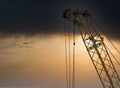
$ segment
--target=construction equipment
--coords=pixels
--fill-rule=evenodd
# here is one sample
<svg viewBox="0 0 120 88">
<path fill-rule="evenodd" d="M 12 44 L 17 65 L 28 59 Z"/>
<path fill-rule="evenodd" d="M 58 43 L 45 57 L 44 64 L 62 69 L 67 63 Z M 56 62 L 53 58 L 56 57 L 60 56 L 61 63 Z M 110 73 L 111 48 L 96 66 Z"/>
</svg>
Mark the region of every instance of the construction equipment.
<svg viewBox="0 0 120 88">
<path fill-rule="evenodd" d="M 91 59 L 97 73 L 103 86 L 103 88 L 120 88 L 120 79 L 116 69 L 112 61 L 112 57 L 111 57 L 108 49 L 104 41 L 104 37 L 103 39 L 101 32 L 99 28 L 96 24 L 96 23 L 90 14 L 87 10 L 83 10 L 79 11 L 80 10 L 76 9 L 72 11 L 71 9 L 68 9 L 63 12 L 63 18 L 67 19 L 68 20 L 73 23 L 73 25 L 79 29 L 82 39 L 86 48 Z M 76 81 L 74 79 L 74 77 L 75 73 L 73 72 L 73 81 Z M 75 88 L 75 83 L 73 82 L 73 84 L 72 88 Z M 74 69 L 74 64 L 73 66 L 73 70 L 74 72 L 75 67 Z M 74 31 L 74 36 L 75 36 L 75 32 Z M 75 31 L 76 29 L 73 30 Z M 75 46 L 75 41 L 74 44 Z M 70 86 L 68 87 L 70 88 Z"/>
</svg>

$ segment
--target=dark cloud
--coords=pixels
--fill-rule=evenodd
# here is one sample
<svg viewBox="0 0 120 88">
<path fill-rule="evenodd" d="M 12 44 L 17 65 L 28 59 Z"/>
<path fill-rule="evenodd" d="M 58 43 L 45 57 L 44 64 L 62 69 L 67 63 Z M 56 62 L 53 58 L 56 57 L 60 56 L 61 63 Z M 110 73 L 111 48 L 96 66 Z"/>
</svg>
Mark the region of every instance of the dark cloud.
<svg viewBox="0 0 120 88">
<path fill-rule="evenodd" d="M 36 43 L 33 38 L 33 40 L 30 40 L 30 36 L 28 39 L 28 36 L 26 37 L 22 35 L 21 37 L 19 34 L 19 37 L 14 35 L 13 36 L 9 35 L 8 36 L 4 36 L 1 38 L 0 36 L 0 56 L 6 56 L 14 54 L 17 54 L 17 51 L 14 50 L 19 49 L 17 50 L 22 49 L 29 51 L 27 50 L 29 50 L 34 48 L 34 44 Z"/>
<path fill-rule="evenodd" d="M 20 33 L 27 34 L 33 34 L 37 33 L 48 34 L 58 33 L 62 33 L 64 29 L 63 30 L 63 25 L 62 12 L 64 9 L 69 8 L 88 9 L 98 23 L 101 24 L 101 25 L 105 31 L 106 33 L 107 31 L 109 35 L 117 37 L 120 37 L 120 29 L 119 31 L 120 25 L 119 26 L 120 20 L 120 9 L 119 11 L 120 5 L 120 1 L 116 0 L 112 1 L 112 0 L 75 0 L 77 1 L 71 0 L 72 1 L 66 0 L 25 0 L 0 0 L 0 31 L 1 33 L 16 34 Z"/>
<path fill-rule="evenodd" d="M 19 48 L 33 48 L 32 44 L 36 43 L 33 41 L 26 41 L 28 42 L 23 42 L 20 46 L 19 44 Z"/>
</svg>

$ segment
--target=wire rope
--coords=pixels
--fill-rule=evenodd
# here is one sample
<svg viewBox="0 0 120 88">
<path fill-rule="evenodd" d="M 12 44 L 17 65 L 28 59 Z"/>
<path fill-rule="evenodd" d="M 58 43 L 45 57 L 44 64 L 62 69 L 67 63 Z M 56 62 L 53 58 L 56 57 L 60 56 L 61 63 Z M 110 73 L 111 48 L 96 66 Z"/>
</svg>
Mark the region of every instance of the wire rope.
<svg viewBox="0 0 120 88">
<path fill-rule="evenodd" d="M 70 21 L 68 24 L 68 28 L 69 34 L 68 35 L 69 47 L 69 58 L 68 56 L 69 60 L 69 88 L 71 88 L 72 87 L 71 82 L 71 54 L 70 56 L 71 52 L 70 53 L 71 49 L 71 46 L 70 41 L 71 43 L 70 39 L 71 35 L 70 34 Z"/>
<path fill-rule="evenodd" d="M 64 20 L 64 26 L 65 26 L 64 30 L 65 42 L 65 59 L 66 71 L 66 87 L 69 88 L 68 77 L 68 62 L 67 49 L 67 33 L 66 35 L 67 31 L 66 20 Z"/>
<path fill-rule="evenodd" d="M 73 36 L 73 69 L 72 82 L 72 88 L 75 88 L 75 23 L 74 23 Z"/>
</svg>

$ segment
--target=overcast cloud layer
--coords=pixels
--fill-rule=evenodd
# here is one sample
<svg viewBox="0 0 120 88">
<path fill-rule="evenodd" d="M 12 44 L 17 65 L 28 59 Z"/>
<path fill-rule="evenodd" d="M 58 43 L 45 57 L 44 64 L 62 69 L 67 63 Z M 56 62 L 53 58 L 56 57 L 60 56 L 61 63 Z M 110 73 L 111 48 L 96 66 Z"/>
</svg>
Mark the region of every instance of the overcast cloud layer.
<svg viewBox="0 0 120 88">
<path fill-rule="evenodd" d="M 29 34 L 33 34 L 38 33 L 47 34 L 62 33 L 64 24 L 63 25 L 62 13 L 64 9 L 69 8 L 88 9 L 95 19 L 102 27 L 105 32 L 109 33 L 112 37 L 116 37 L 119 38 L 120 32 L 120 24 L 119 26 L 120 20 L 120 9 L 119 11 L 120 5 L 119 6 L 120 2 L 119 0 L 78 0 L 38 0 L 0 0 L 0 31 L 1 33 L 5 33 L 12 34 L 10 33 L 22 34 L 20 33 Z"/>
</svg>

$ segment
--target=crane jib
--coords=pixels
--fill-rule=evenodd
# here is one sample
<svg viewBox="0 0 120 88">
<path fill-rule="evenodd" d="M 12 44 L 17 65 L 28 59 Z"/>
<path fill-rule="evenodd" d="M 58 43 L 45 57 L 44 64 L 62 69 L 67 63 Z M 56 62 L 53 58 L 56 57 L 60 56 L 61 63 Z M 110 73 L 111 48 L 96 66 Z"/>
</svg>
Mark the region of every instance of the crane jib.
<svg viewBox="0 0 120 88">
<path fill-rule="evenodd" d="M 100 28 L 98 27 L 95 21 L 92 17 L 90 13 L 86 10 L 80 10 L 80 11 L 77 9 L 74 10 L 68 9 L 63 12 L 63 18 L 64 18 L 71 22 L 76 26 L 76 30 L 78 29 L 80 33 L 84 44 L 92 62 L 98 75 L 101 82 L 103 86 L 103 88 L 120 88 L 120 79 L 116 69 L 113 63 L 112 58 L 108 49 L 106 46 L 105 42 L 102 36 Z"/>
</svg>

